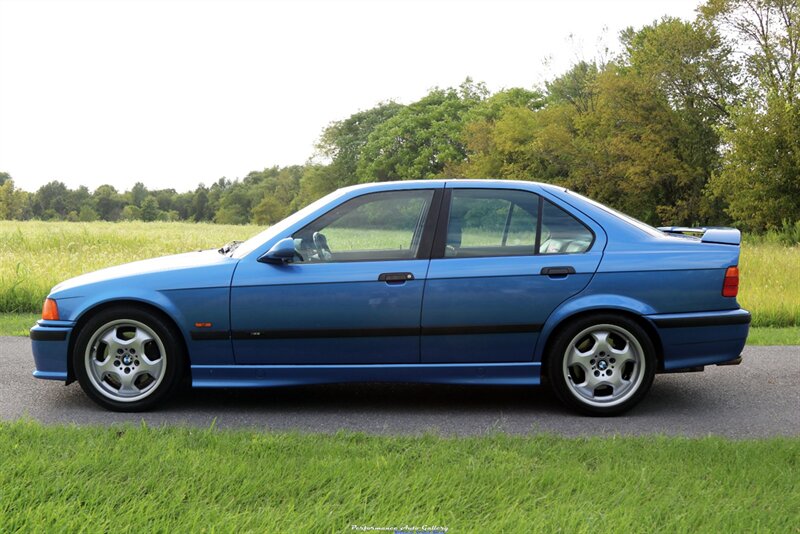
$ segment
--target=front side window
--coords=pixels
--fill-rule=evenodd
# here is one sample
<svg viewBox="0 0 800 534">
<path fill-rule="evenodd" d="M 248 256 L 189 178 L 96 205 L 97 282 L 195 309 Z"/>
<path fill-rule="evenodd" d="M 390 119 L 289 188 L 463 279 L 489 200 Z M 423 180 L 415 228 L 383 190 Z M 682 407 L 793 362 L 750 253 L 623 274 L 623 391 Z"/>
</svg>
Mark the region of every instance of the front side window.
<svg viewBox="0 0 800 534">
<path fill-rule="evenodd" d="M 415 259 L 419 248 L 423 229 L 433 196 L 433 190 L 410 190 L 367 194 L 349 201 L 327 213 L 293 235 L 295 246 L 301 258 L 300 262 L 308 263 L 354 261 L 374 261 Z"/>
</svg>

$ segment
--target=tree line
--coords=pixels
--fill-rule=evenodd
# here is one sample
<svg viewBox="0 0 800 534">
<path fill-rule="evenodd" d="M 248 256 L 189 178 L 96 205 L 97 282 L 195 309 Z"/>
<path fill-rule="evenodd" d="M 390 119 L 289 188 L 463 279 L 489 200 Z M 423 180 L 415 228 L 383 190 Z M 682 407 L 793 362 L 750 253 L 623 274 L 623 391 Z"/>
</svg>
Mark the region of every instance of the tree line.
<svg viewBox="0 0 800 534">
<path fill-rule="evenodd" d="M 31 193 L 16 188 L 9 174 L 0 173 L 0 218 L 72 220 L 178 220 L 270 224 L 338 187 L 365 182 L 446 177 L 521 179 L 560 184 L 653 224 L 696 225 L 733 224 L 750 231 L 776 230 L 800 221 L 800 105 L 798 79 L 800 44 L 800 8 L 795 0 L 709 0 L 698 8 L 698 15 L 693 22 L 667 17 L 639 29 L 628 28 L 619 35 L 621 53 L 608 60 L 578 61 L 567 71 L 536 89 L 510 88 L 491 94 L 484 85 L 468 79 L 457 88 L 435 88 L 418 101 L 405 105 L 389 101 L 328 125 L 321 134 L 315 155 L 302 165 L 266 168 L 233 181 L 224 178 L 182 194 L 172 189 L 149 190 L 141 183 L 122 193 L 110 185 L 72 190 L 56 180 Z"/>
</svg>

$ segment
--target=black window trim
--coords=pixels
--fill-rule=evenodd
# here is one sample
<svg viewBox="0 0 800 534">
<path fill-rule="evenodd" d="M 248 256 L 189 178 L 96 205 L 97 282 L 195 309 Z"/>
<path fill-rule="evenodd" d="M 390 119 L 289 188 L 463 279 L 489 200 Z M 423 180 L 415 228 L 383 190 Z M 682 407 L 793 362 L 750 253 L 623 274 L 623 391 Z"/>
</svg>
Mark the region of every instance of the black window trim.
<svg viewBox="0 0 800 534">
<path fill-rule="evenodd" d="M 411 258 L 371 259 L 359 259 L 337 260 L 322 262 L 301 262 L 300 265 L 324 265 L 346 263 L 373 263 L 380 262 L 425 260 L 430 259 L 431 249 L 434 242 L 434 231 L 437 226 L 444 193 L 444 187 L 425 187 L 421 188 L 414 188 L 394 190 L 374 191 L 357 196 L 347 200 L 319 216 L 291 234 L 292 238 L 321 219 L 328 217 L 336 210 L 354 201 L 359 201 L 358 207 L 367 202 L 367 197 L 378 194 L 402 192 L 409 192 L 432 191 L 433 193 L 421 231 L 421 235 L 416 255 Z"/>
<path fill-rule="evenodd" d="M 544 198 L 542 194 L 530 190 L 515 188 L 491 188 L 469 187 L 460 187 L 456 188 L 445 188 L 441 204 L 436 230 L 430 257 L 432 259 L 463 259 L 486 258 L 526 257 L 535 256 L 553 256 L 587 254 L 591 251 L 596 241 L 596 234 L 592 228 L 579 218 L 552 201 Z M 452 198 L 452 194 L 454 190 L 463 191 L 516 191 L 536 195 L 538 199 L 538 208 L 536 233 L 534 250 L 534 254 L 485 255 L 473 256 L 445 256 L 446 244 Z M 592 237 L 587 249 L 581 252 L 568 252 L 547 254 L 539 252 L 541 244 L 542 215 L 545 201 L 568 215 L 589 231 Z"/>
</svg>

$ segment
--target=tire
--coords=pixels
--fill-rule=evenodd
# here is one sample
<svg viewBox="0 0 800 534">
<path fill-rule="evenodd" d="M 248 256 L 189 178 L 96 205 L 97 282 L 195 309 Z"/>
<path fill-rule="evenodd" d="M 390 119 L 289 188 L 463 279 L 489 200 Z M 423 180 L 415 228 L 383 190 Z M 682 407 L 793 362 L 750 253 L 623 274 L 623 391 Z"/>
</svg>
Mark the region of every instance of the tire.
<svg viewBox="0 0 800 534">
<path fill-rule="evenodd" d="M 641 326 L 629 318 L 611 314 L 596 314 L 579 319 L 560 330 L 556 335 L 547 356 L 547 375 L 554 392 L 562 402 L 582 413 L 595 416 L 609 416 L 621 414 L 634 406 L 646 395 L 652 384 L 656 369 L 655 349 L 651 339 Z"/>
<path fill-rule="evenodd" d="M 72 355 L 72 362 L 74 374 L 87 396 L 104 408 L 120 412 L 134 412 L 145 411 L 164 401 L 175 389 L 180 382 L 186 358 L 179 334 L 158 315 L 138 307 L 119 306 L 103 310 L 92 316 L 78 331 Z"/>
</svg>

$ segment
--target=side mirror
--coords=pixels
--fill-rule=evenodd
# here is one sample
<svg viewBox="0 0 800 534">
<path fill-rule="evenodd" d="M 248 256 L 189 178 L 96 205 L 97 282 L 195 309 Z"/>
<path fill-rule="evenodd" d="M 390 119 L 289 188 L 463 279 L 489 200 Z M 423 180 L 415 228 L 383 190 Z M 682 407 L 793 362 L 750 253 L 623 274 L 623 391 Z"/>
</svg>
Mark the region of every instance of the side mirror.
<svg viewBox="0 0 800 534">
<path fill-rule="evenodd" d="M 260 257 L 258 259 L 259 262 L 271 264 L 282 264 L 291 263 L 294 259 L 296 255 L 296 251 L 293 238 L 290 237 L 282 239 L 273 245 L 270 250 Z"/>
</svg>

